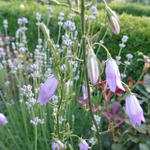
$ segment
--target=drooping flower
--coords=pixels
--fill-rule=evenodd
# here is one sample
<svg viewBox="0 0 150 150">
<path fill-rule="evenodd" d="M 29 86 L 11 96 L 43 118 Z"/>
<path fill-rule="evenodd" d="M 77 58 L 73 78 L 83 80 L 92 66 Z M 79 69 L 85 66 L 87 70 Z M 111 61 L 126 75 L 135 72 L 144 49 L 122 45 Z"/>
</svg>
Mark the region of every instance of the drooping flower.
<svg viewBox="0 0 150 150">
<path fill-rule="evenodd" d="M 128 116 L 130 120 L 133 127 L 135 128 L 136 126 L 136 124 L 141 125 L 141 122 L 145 122 L 145 119 L 143 114 L 143 110 L 140 105 L 138 100 L 137 99 L 135 95 L 131 94 L 127 96 L 126 99 L 125 109 L 126 113 Z"/>
<path fill-rule="evenodd" d="M 1 113 L 0 114 L 0 125 L 5 125 L 9 122 L 8 121 L 5 115 Z"/>
<path fill-rule="evenodd" d="M 92 84 L 96 84 L 98 80 L 99 76 L 99 66 L 97 58 L 93 51 L 94 50 L 91 50 L 88 55 L 87 60 L 87 65 L 88 73 L 90 80 Z"/>
<path fill-rule="evenodd" d="M 90 148 L 87 142 L 83 139 L 82 139 L 78 146 L 79 146 L 79 150 L 86 150 L 90 149 Z"/>
<path fill-rule="evenodd" d="M 118 18 L 115 12 L 116 11 L 111 10 L 111 8 L 110 7 L 106 7 L 107 12 L 110 24 L 112 31 L 115 35 L 118 35 L 120 32 L 120 27 Z"/>
<path fill-rule="evenodd" d="M 82 86 L 82 90 L 83 96 L 79 98 L 78 99 L 78 103 L 83 104 L 81 105 L 88 104 L 88 94 L 87 89 L 83 84 Z"/>
<path fill-rule="evenodd" d="M 52 150 L 63 150 L 64 146 L 64 144 L 60 141 L 59 140 L 57 141 L 52 143 Z"/>
<path fill-rule="evenodd" d="M 45 82 L 44 84 L 41 84 L 40 89 L 40 94 L 38 100 L 39 103 L 40 101 L 41 105 L 47 104 L 45 103 L 49 102 L 47 101 L 51 99 L 55 92 L 56 91 L 58 82 L 56 78 L 53 76 L 54 77 L 49 77 Z"/>
<path fill-rule="evenodd" d="M 119 69 L 115 61 L 115 59 L 114 61 L 111 57 L 106 63 L 106 71 L 105 69 L 106 75 L 106 86 L 109 85 L 111 91 L 115 93 L 117 88 L 121 89 L 121 90 L 125 91 L 124 87 L 122 86 L 120 73 L 119 70 Z"/>
<path fill-rule="evenodd" d="M 110 15 L 110 25 L 113 33 L 117 35 L 120 33 L 120 26 L 117 19 L 113 14 L 111 17 Z"/>
</svg>

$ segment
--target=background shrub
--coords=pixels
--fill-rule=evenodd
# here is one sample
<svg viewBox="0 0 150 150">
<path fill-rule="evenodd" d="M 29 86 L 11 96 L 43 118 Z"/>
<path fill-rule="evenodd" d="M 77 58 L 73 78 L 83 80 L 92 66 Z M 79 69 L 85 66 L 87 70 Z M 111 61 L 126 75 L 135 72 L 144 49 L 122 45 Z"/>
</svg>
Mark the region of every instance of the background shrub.
<svg viewBox="0 0 150 150">
<path fill-rule="evenodd" d="M 150 18 L 145 16 L 141 17 L 134 16 L 130 14 L 131 15 L 124 13 L 119 16 L 120 20 L 121 30 L 121 34 L 118 36 L 114 36 L 114 35 L 106 37 L 105 42 L 106 45 L 110 50 L 113 55 L 117 54 L 119 50 L 119 42 L 124 34 L 128 36 L 129 38 L 126 48 L 123 51 L 126 51 L 133 54 L 134 53 L 138 51 L 142 51 L 144 53 L 149 55 L 150 53 L 149 51 L 150 47 Z M 29 19 L 27 37 L 28 37 L 29 49 L 31 51 L 33 51 L 37 42 L 36 39 L 37 35 L 36 18 L 35 20 L 36 12 L 40 12 L 42 15 L 43 21 L 45 22 L 47 21 L 48 11 L 48 6 L 41 5 L 34 2 L 26 3 L 24 3 L 25 7 L 25 9 L 21 9 L 20 7 L 20 3 L 12 3 L 14 2 L 8 3 L 0 2 L 0 23 L 2 27 L 2 25 L 3 19 L 7 19 L 9 24 L 9 26 L 8 31 L 10 36 L 14 36 L 16 30 L 18 26 L 17 23 L 17 19 L 20 17 L 26 17 Z M 60 11 L 64 12 L 67 17 L 69 10 L 65 8 L 55 6 L 54 10 L 56 15 L 53 18 L 50 23 L 50 28 L 52 37 L 57 37 L 58 32 L 57 17 Z M 101 10 L 95 24 L 94 32 L 98 31 L 100 27 L 100 23 L 104 21 L 103 19 L 105 14 L 103 10 Z M 128 4 L 123 6 L 119 5 L 111 5 L 113 9 L 120 13 L 126 8 L 126 12 L 129 8 L 131 9 Z M 75 21 L 79 26 L 80 22 L 80 18 L 76 17 Z M 150 13 L 150 7 L 146 7 L 145 10 L 142 6 L 143 10 L 144 10 Z M 97 8 L 101 9 L 100 4 Z M 103 33 L 106 32 L 104 28 Z M 132 10 L 136 9 L 134 8 L 134 6 Z M 124 56 L 124 52 L 123 53 Z"/>
</svg>

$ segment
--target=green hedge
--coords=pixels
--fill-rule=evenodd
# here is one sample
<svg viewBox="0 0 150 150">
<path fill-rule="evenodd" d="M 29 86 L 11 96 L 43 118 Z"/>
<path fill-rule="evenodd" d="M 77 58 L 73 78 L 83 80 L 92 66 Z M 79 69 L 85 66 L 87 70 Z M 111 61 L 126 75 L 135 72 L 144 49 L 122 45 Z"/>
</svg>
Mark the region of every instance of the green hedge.
<svg viewBox="0 0 150 150">
<path fill-rule="evenodd" d="M 130 14 L 136 16 L 150 16 L 150 6 L 142 5 L 135 3 L 136 4 L 130 3 L 119 3 L 115 4 L 117 3 L 114 3 L 110 4 L 111 8 L 116 11 L 116 12 L 120 14 L 125 13 Z M 103 7 L 105 6 L 101 3 L 102 4 L 98 4 L 98 8 L 101 9 L 105 8 Z"/>
<path fill-rule="evenodd" d="M 149 52 L 150 46 L 150 18 L 146 17 L 138 17 L 130 15 L 124 13 L 118 17 L 120 17 L 121 32 L 119 36 L 112 35 L 112 37 L 108 36 L 105 41 L 106 44 L 113 54 L 114 55 L 118 53 L 119 48 L 118 44 L 124 34 L 125 35 L 129 36 L 129 40 L 127 44 L 127 46 L 123 51 L 124 55 L 127 52 L 134 53 L 137 51 L 141 51 L 145 53 L 146 54 L 150 54 L 150 50 Z M 42 20 L 46 21 L 47 15 L 47 6 L 43 6 L 34 2 L 25 4 L 25 8 L 24 10 L 20 9 L 19 4 L 20 3 L 2 3 L 1 1 L 0 6 L 0 23 L 2 26 L 2 22 L 4 18 L 8 19 L 9 24 L 9 28 L 8 30 L 10 35 L 14 36 L 17 28 L 17 18 L 22 17 L 26 17 L 29 19 L 27 37 L 28 35 L 29 51 L 33 51 L 37 42 L 37 28 L 35 24 L 35 15 L 37 11 L 42 13 L 44 19 Z M 65 8 L 57 7 L 55 6 L 54 12 L 55 16 L 54 16 L 50 25 L 51 32 L 51 36 L 55 38 L 56 40 L 56 36 L 58 32 L 58 28 L 56 20 L 57 16 L 60 11 L 64 12 L 68 15 L 69 10 Z M 100 24 L 104 19 L 104 15 L 103 11 L 101 11 L 98 18 L 96 25 L 95 31 L 99 30 Z M 78 16 L 75 20 L 78 25 L 80 24 L 80 19 Z"/>
</svg>

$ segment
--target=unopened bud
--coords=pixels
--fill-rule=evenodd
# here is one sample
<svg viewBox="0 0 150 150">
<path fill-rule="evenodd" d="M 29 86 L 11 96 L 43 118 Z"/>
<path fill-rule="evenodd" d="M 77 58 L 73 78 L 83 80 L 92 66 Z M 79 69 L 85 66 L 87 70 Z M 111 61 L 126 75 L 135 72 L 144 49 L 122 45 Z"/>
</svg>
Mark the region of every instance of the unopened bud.
<svg viewBox="0 0 150 150">
<path fill-rule="evenodd" d="M 111 10 L 111 8 L 110 7 L 106 7 L 106 9 L 109 20 L 112 31 L 115 35 L 118 35 L 120 32 L 120 27 L 118 18 L 115 12 L 116 11 Z"/>
<path fill-rule="evenodd" d="M 87 65 L 88 73 L 90 80 L 92 84 L 96 84 L 98 80 L 99 76 L 99 64 L 96 56 L 93 51 L 94 50 L 91 50 L 88 55 L 87 58 Z"/>
</svg>

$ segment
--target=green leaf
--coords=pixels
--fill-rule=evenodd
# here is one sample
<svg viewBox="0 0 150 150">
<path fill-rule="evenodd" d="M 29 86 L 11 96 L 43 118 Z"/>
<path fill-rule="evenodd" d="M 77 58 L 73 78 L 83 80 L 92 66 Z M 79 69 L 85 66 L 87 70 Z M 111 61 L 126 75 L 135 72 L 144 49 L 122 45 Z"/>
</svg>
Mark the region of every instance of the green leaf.
<svg viewBox="0 0 150 150">
<path fill-rule="evenodd" d="M 139 146 L 140 150 L 149 150 L 150 148 L 147 144 L 143 143 L 140 143 Z"/>
<path fill-rule="evenodd" d="M 111 147 L 112 150 L 124 150 L 126 149 L 119 144 L 112 144 Z"/>
<path fill-rule="evenodd" d="M 136 126 L 136 130 L 141 133 L 146 134 L 147 130 L 147 128 L 145 124 L 144 124 L 140 126 Z"/>
</svg>

